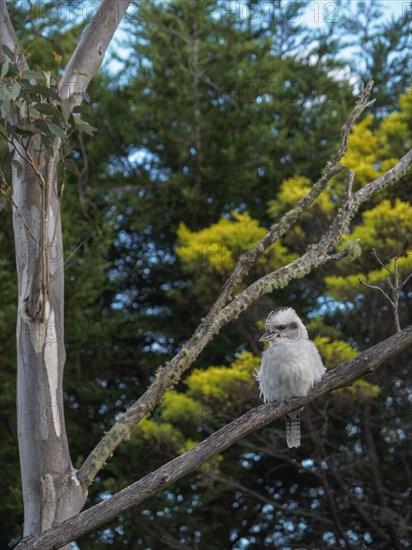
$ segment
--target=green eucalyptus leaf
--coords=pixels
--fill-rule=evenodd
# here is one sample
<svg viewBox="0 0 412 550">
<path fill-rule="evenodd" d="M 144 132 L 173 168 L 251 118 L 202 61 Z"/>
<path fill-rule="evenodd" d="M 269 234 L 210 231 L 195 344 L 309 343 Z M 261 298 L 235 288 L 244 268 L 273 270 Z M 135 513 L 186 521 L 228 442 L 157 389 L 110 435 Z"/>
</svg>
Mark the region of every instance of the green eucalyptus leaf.
<svg viewBox="0 0 412 550">
<path fill-rule="evenodd" d="M 44 82 L 46 81 L 45 76 L 44 74 L 38 71 L 26 70 L 22 73 L 23 78 L 28 79 L 42 80 Z"/>
<path fill-rule="evenodd" d="M 17 103 L 19 104 L 17 105 L 20 113 L 23 118 L 25 118 L 27 117 L 28 107 L 26 102 L 22 101 Z"/>
<path fill-rule="evenodd" d="M 14 53 L 7 45 L 3 44 L 2 43 L 2 48 L 4 53 L 12 60 L 14 59 Z"/>
<path fill-rule="evenodd" d="M 5 63 L 1 64 L 0 79 L 1 80 L 5 79 L 4 78 L 7 74 L 9 70 L 10 66 L 10 64 L 8 60 L 6 60 Z"/>
<path fill-rule="evenodd" d="M 40 119 L 38 119 L 33 123 L 36 128 L 37 133 L 39 131 L 44 134 L 49 135 L 50 135 L 50 130 L 47 124 L 44 120 Z"/>
<path fill-rule="evenodd" d="M 37 103 L 34 107 L 35 109 L 41 113 L 53 116 L 53 117 L 58 118 L 64 121 L 64 118 L 61 112 L 56 108 L 44 103 Z"/>
<path fill-rule="evenodd" d="M 6 76 L 13 76 L 13 77 L 21 75 L 19 69 L 16 64 L 12 63 L 9 64 L 8 75 Z"/>
<path fill-rule="evenodd" d="M 16 130 L 20 130 L 26 133 L 32 134 L 37 133 L 38 133 L 38 129 L 35 125 L 29 124 L 19 124 L 15 126 Z"/>
<path fill-rule="evenodd" d="M 16 100 L 20 93 L 21 87 L 19 83 L 15 81 L 10 85 L 8 85 L 4 83 L 5 82 L 0 83 L 0 101 L 12 101 Z"/>
<path fill-rule="evenodd" d="M 73 110 L 73 113 L 79 114 L 80 113 L 89 113 L 90 111 L 90 107 L 88 106 L 82 105 L 78 105 L 80 106 L 75 106 Z"/>
<path fill-rule="evenodd" d="M 69 119 L 71 111 L 70 106 L 70 102 L 66 99 L 62 99 L 61 102 L 61 108 L 63 117 L 65 122 L 67 123 Z"/>
<path fill-rule="evenodd" d="M 40 95 L 46 98 L 53 99 L 54 99 L 60 103 L 61 99 L 59 95 L 53 90 L 52 89 L 47 87 L 40 84 L 32 85 L 31 83 L 27 83 L 27 90 L 35 92 L 38 95 Z"/>
<path fill-rule="evenodd" d="M 66 136 L 66 134 L 64 130 L 59 126 L 58 125 L 51 122 L 46 122 L 47 125 L 51 133 L 56 136 L 61 138 L 65 138 Z"/>
<path fill-rule="evenodd" d="M 30 116 L 33 117 L 37 118 L 40 117 L 40 113 L 37 109 L 33 107 L 33 108 L 30 109 Z"/>
<path fill-rule="evenodd" d="M 82 131 L 87 134 L 93 136 L 93 133 L 98 130 L 97 129 L 86 122 L 84 121 L 75 119 L 76 121 L 76 126 L 77 130 Z"/>
</svg>

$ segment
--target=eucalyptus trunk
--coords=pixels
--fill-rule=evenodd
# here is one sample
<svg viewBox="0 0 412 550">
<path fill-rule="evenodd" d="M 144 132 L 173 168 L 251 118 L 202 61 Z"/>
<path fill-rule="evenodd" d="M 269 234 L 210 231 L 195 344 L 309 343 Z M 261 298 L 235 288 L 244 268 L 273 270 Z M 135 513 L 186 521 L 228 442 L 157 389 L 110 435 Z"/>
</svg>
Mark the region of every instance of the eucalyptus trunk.
<svg viewBox="0 0 412 550">
<path fill-rule="evenodd" d="M 36 534 L 63 521 L 81 510 L 86 499 L 71 462 L 64 418 L 63 387 L 63 375 L 65 360 L 64 333 L 64 261 L 59 198 L 57 187 L 56 158 L 50 158 L 41 169 L 45 176 L 41 182 L 30 163 L 24 162 L 20 175 L 15 169 L 13 176 L 13 221 L 18 281 L 17 358 L 17 391 L 18 435 L 24 506 L 24 536 Z M 58 143 L 53 147 L 57 154 Z"/>
<path fill-rule="evenodd" d="M 64 263 L 60 206 L 62 197 L 58 177 L 58 163 L 61 158 L 61 139 L 66 131 L 53 125 L 49 127 L 54 137 L 46 146 L 43 141 L 45 134 L 44 129 L 51 106 L 55 109 L 60 106 L 67 128 L 70 112 L 80 104 L 91 80 L 99 68 L 112 37 L 130 4 L 130 0 L 102 0 L 84 31 L 71 57 L 61 78 L 58 91 L 49 97 L 46 92 L 37 99 L 38 104 L 48 105 L 47 117 L 37 112 L 37 120 L 27 126 L 33 135 L 23 138 L 13 130 L 20 120 L 16 105 L 11 106 L 23 88 L 14 86 L 15 76 L 6 80 L 9 97 L 8 107 L 0 113 L 6 117 L 10 135 L 5 137 L 14 156 L 12 187 L 13 224 L 18 282 L 17 355 L 17 394 L 18 436 L 24 509 L 24 523 L 23 536 L 36 535 L 47 529 L 58 525 L 81 510 L 87 497 L 87 485 L 80 483 L 71 461 L 64 419 L 63 376 L 65 361 L 64 332 Z M 19 73 L 26 79 L 37 78 L 35 73 L 24 76 L 29 67 L 23 51 L 15 44 L 15 33 L 5 0 L 0 0 L 0 63 L 16 64 Z M 50 89 L 51 77 L 45 71 L 46 87 Z M 1 172 L 1 185 L 8 189 L 8 183 Z M 72 120 L 75 129 L 79 116 L 75 114 Z M 31 104 L 30 100 L 26 105 L 26 113 Z"/>
</svg>

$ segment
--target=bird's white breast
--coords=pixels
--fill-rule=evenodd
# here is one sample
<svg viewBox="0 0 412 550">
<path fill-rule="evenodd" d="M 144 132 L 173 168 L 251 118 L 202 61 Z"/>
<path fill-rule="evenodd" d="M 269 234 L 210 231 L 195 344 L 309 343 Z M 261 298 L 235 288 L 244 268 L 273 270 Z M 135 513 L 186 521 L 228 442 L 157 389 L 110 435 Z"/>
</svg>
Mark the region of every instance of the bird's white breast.
<svg viewBox="0 0 412 550">
<path fill-rule="evenodd" d="M 295 341 L 289 341 L 283 338 L 277 338 L 263 354 L 260 368 L 257 374 L 261 395 L 265 402 L 280 400 L 306 395 L 314 384 L 319 381 L 325 369 L 316 346 L 310 340 L 302 339 Z"/>
</svg>

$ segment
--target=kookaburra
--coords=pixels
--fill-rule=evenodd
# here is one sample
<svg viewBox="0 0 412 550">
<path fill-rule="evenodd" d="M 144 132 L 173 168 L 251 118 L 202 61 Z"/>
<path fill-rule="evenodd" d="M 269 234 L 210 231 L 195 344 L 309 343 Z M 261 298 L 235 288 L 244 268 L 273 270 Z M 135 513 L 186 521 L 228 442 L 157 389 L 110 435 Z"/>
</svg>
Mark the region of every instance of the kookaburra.
<svg viewBox="0 0 412 550">
<path fill-rule="evenodd" d="M 289 307 L 281 307 L 269 313 L 265 326 L 266 332 L 258 341 L 270 343 L 262 355 L 261 366 L 257 373 L 256 377 L 259 382 L 260 393 L 265 403 L 277 400 L 281 401 L 300 396 L 306 396 L 314 384 L 318 382 L 325 371 L 320 355 L 314 343 L 309 339 L 307 330 L 293 308 Z M 286 435 L 288 447 L 298 447 L 300 443 L 300 411 L 295 411 L 286 415 Z"/>
</svg>

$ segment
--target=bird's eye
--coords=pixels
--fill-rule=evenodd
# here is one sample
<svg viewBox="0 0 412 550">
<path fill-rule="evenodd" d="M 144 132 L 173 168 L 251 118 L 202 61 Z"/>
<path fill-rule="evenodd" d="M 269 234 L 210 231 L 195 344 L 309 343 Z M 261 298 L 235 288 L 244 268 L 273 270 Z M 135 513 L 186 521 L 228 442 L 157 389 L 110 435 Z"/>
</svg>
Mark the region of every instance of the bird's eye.
<svg viewBox="0 0 412 550">
<path fill-rule="evenodd" d="M 279 328 L 279 330 L 283 330 L 287 327 L 284 325 L 280 325 Z"/>
</svg>

